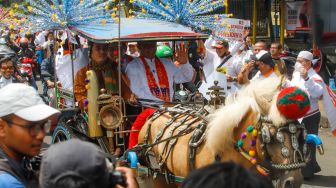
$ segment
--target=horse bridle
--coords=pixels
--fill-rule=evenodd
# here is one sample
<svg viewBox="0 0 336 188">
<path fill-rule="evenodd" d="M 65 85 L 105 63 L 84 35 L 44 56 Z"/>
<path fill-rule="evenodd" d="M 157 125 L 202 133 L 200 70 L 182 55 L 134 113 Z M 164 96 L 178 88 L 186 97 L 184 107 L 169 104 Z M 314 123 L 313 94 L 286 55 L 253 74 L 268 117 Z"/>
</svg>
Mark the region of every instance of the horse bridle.
<svg viewBox="0 0 336 188">
<path fill-rule="evenodd" d="M 285 125 L 278 127 L 273 125 L 272 121 L 263 116 L 261 116 L 258 121 L 257 126 L 249 126 L 247 131 L 254 135 L 255 139 L 250 142 L 253 147 L 253 142 L 255 143 L 257 138 L 261 141 L 260 148 L 262 155 L 264 155 L 265 159 L 269 160 L 270 166 L 268 168 L 260 162 L 258 162 L 254 156 L 250 152 L 246 152 L 243 148 L 242 140 L 244 136 L 243 133 L 241 139 L 237 141 L 236 147 L 238 152 L 245 158 L 251 162 L 256 168 L 259 173 L 263 175 L 268 175 L 274 170 L 293 170 L 303 168 L 306 164 L 307 144 L 305 143 L 307 132 L 304 126 L 296 121 L 288 121 Z M 284 131 L 290 134 L 290 138 L 291 146 L 294 150 L 292 159 L 293 160 L 286 164 L 277 164 L 271 162 L 269 153 L 267 149 L 266 145 L 276 142 L 281 145 L 281 155 L 286 158 L 291 159 L 289 149 L 285 145 L 285 138 L 283 132 Z M 302 149 L 301 148 L 296 134 L 300 131 L 304 141 Z M 275 138 L 271 136 L 270 130 L 271 128 L 275 129 Z M 299 158 L 295 157 L 299 155 Z"/>
</svg>

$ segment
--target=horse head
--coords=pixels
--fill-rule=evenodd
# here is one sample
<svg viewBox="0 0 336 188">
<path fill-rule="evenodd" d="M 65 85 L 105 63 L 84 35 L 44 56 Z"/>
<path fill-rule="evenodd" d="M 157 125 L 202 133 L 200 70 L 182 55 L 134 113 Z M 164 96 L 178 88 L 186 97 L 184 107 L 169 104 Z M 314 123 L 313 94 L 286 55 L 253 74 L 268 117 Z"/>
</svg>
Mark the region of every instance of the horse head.
<svg viewBox="0 0 336 188">
<path fill-rule="evenodd" d="M 306 132 L 304 127 L 296 121 L 286 119 L 279 111 L 277 107 L 277 99 L 284 80 L 275 78 L 252 83 L 237 94 L 234 101 L 232 101 L 214 114 L 209 126 L 208 140 L 208 146 L 213 147 L 216 152 L 225 154 L 228 149 L 227 145 L 234 144 L 238 155 L 235 160 L 246 167 L 250 167 L 264 175 L 268 175 L 273 181 L 276 187 L 284 187 L 288 186 L 295 187 L 300 187 L 303 180 L 301 173 L 301 168 L 305 166 L 305 158 L 307 150 L 305 143 Z M 225 141 L 219 142 L 211 138 L 220 136 L 230 137 Z"/>
</svg>

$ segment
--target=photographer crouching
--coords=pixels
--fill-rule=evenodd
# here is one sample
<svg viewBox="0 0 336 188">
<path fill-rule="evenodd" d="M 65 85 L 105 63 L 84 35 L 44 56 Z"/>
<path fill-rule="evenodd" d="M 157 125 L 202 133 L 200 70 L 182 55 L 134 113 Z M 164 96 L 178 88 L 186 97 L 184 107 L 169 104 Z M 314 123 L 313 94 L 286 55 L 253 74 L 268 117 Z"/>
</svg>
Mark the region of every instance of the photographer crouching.
<svg viewBox="0 0 336 188">
<path fill-rule="evenodd" d="M 43 155 L 40 172 L 40 176 L 39 180 L 41 188 L 65 188 L 63 187 L 72 188 L 112 188 L 116 187 L 135 188 L 139 188 L 133 172 L 129 169 L 124 167 L 118 167 L 113 169 L 102 151 L 95 145 L 91 143 L 82 141 L 75 139 L 71 139 L 71 140 L 52 145 Z"/>
</svg>

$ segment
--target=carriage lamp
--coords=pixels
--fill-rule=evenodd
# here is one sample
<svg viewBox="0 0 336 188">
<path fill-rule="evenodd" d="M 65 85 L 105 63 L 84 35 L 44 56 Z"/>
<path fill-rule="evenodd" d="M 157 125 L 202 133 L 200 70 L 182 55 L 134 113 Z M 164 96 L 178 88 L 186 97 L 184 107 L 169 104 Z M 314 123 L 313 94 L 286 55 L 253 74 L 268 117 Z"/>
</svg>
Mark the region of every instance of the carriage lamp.
<svg viewBox="0 0 336 188">
<path fill-rule="evenodd" d="M 119 108 L 112 104 L 111 105 L 107 105 L 101 108 L 99 115 L 101 124 L 104 128 L 108 130 L 112 130 L 117 128 L 121 125 L 122 121 L 122 113 Z"/>
</svg>

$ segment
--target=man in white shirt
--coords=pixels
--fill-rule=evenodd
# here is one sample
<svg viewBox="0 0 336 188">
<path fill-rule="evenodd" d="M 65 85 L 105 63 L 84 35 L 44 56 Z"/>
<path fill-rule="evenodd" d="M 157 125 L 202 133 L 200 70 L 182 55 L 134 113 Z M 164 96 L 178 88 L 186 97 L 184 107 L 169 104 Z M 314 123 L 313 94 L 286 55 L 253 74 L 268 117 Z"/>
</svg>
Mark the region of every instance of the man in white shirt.
<svg viewBox="0 0 336 188">
<path fill-rule="evenodd" d="M 36 35 L 35 41 L 34 39 L 35 46 L 42 46 L 46 40 L 46 36 L 48 32 L 49 31 L 43 31 L 39 33 Z"/>
<path fill-rule="evenodd" d="M 131 90 L 138 98 L 143 99 L 148 99 L 158 101 L 158 100 L 167 101 L 167 102 L 172 100 L 174 92 L 173 87 L 174 83 L 178 84 L 181 83 L 189 82 L 193 79 L 194 71 L 188 61 L 187 50 L 183 47 L 177 51 L 176 62 L 178 62 L 176 66 L 171 59 L 167 58 L 158 58 L 155 56 L 156 48 L 156 42 L 139 42 L 138 45 L 141 54 L 139 58 L 134 58 L 127 66 L 125 71 L 128 78 L 130 82 L 130 86 Z"/>
<path fill-rule="evenodd" d="M 252 61 L 247 64 L 242 70 L 238 77 L 238 83 L 241 84 L 248 84 L 250 81 L 248 78 L 249 73 L 251 72 L 253 68 L 256 68 L 258 71 L 255 76 L 251 79 L 251 81 L 256 81 L 266 79 L 266 78 L 277 77 L 277 76 L 274 71 L 275 62 L 272 59 L 271 54 L 264 50 L 260 50 L 256 55 L 252 55 L 251 58 Z"/>
<path fill-rule="evenodd" d="M 297 57 L 297 61 L 295 65 L 295 70 L 293 74 L 293 77 L 290 83 L 291 86 L 295 86 L 299 87 L 308 93 L 310 101 L 311 108 L 304 117 L 302 121 L 306 128 L 308 134 L 313 134 L 317 135 L 318 133 L 319 124 L 321 116 L 318 103 L 319 100 L 323 94 L 323 80 L 315 71 L 312 67 L 313 54 L 307 51 L 301 51 Z M 313 178 L 314 174 L 322 170 L 321 169 L 316 160 L 316 147 L 314 143 L 308 144 L 310 151 L 310 160 L 302 171 L 304 178 Z"/>
<path fill-rule="evenodd" d="M 223 88 L 225 93 L 232 93 L 236 91 L 237 87 L 235 86 L 237 79 L 236 79 L 241 68 L 241 64 L 234 60 L 234 58 L 232 57 L 243 44 L 243 42 L 235 42 L 231 49 L 229 44 L 226 40 L 218 41 L 215 40 L 211 38 L 205 42 L 206 54 L 203 63 L 203 67 L 204 79 L 199 89 L 203 96 L 209 100 L 211 98 L 206 94 L 209 88 L 214 85 L 214 81 L 218 81 L 218 85 Z"/>
<path fill-rule="evenodd" d="M 156 50 L 156 42 L 148 41 L 146 42 L 138 42 L 138 46 L 141 55 L 137 58 L 134 58 L 127 66 L 125 70 L 127 76 L 130 82 L 130 88 L 134 95 L 139 99 L 147 99 L 155 101 L 164 101 L 168 102 L 172 100 L 174 93 L 173 87 L 174 83 L 182 83 L 189 82 L 193 79 L 194 71 L 188 60 L 187 50 L 182 44 L 176 52 L 175 62 L 167 58 L 158 58 L 155 56 Z M 155 110 L 148 108 L 138 115 L 132 126 L 131 130 L 140 130 L 144 124 L 147 118 L 155 112 Z M 130 135 L 128 148 L 134 147 L 138 142 L 138 132 L 131 132 Z"/>
</svg>

